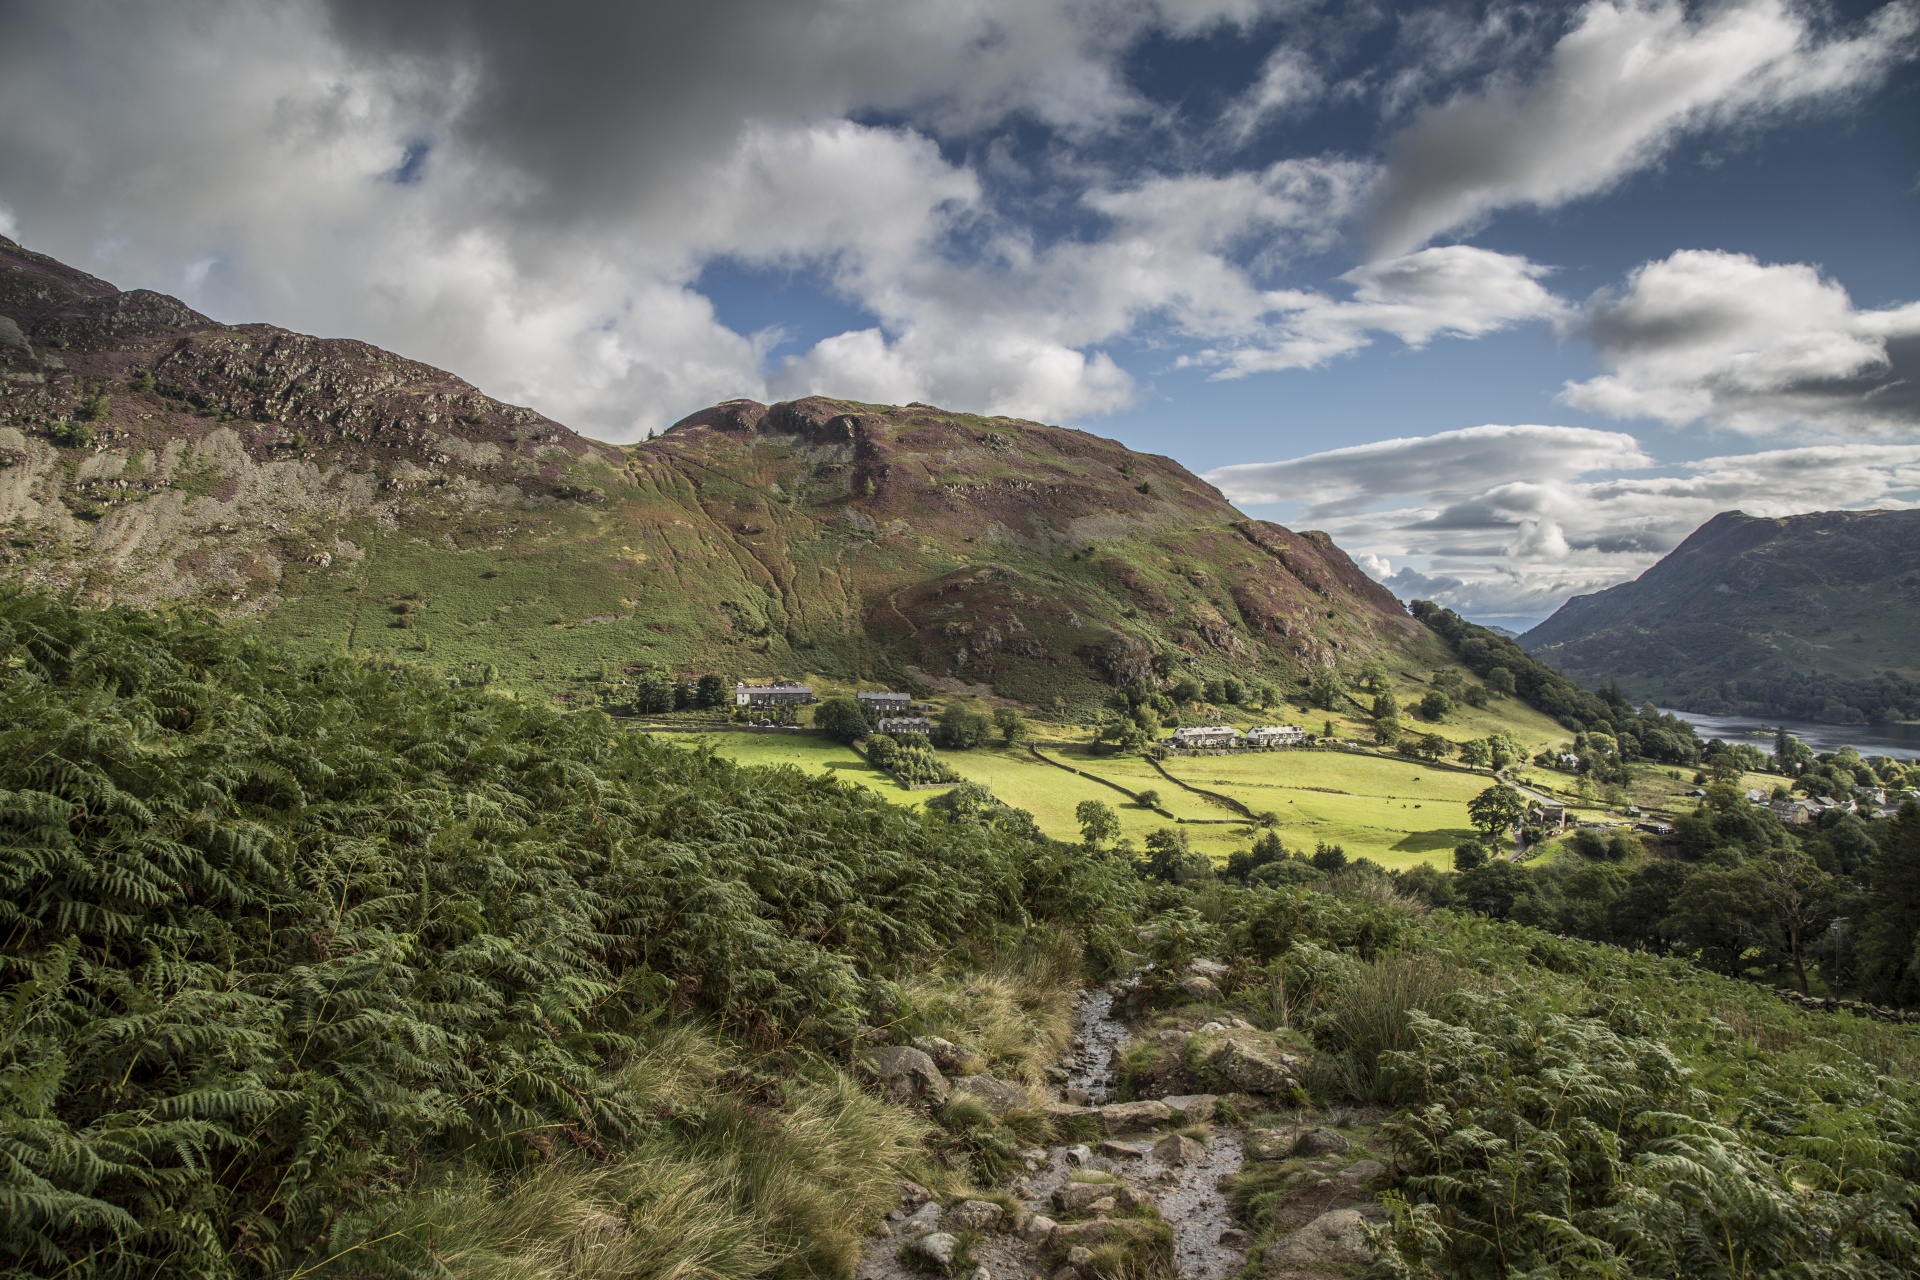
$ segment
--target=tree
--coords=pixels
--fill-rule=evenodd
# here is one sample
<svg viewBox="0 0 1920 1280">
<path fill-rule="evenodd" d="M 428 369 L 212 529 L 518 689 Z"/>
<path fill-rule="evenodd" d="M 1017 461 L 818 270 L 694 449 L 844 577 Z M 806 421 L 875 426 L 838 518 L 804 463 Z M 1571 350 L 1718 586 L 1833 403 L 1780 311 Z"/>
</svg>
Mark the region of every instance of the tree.
<svg viewBox="0 0 1920 1280">
<path fill-rule="evenodd" d="M 1359 683 L 1361 687 L 1376 694 L 1388 693 L 1390 689 L 1390 675 L 1384 663 L 1379 658 L 1370 658 L 1361 664 L 1359 672 Z"/>
<path fill-rule="evenodd" d="M 1809 992 L 1806 970 L 1807 949 L 1823 933 L 1832 918 L 1833 882 L 1802 850 L 1783 851 L 1780 857 L 1761 859 L 1755 864 L 1761 871 L 1766 894 L 1771 901 L 1780 950 L 1787 964 L 1792 968 L 1801 994 Z"/>
<path fill-rule="evenodd" d="M 1116 839 L 1121 833 L 1120 821 L 1114 809 L 1103 801 L 1090 799 L 1079 802 L 1075 810 L 1075 816 L 1083 837 L 1083 843 L 1091 850 L 1109 841 Z"/>
<path fill-rule="evenodd" d="M 1434 722 L 1444 721 L 1455 709 L 1453 699 L 1443 691 L 1436 689 L 1427 693 L 1421 700 L 1418 710 L 1424 719 Z"/>
<path fill-rule="evenodd" d="M 933 734 L 936 745 L 952 750 L 968 750 L 978 747 L 987 741 L 992 731 L 992 720 L 971 703 L 957 701 L 949 703 L 940 715 Z"/>
<path fill-rule="evenodd" d="M 1180 828 L 1161 827 L 1146 836 L 1144 856 L 1135 864 L 1142 878 L 1174 884 L 1180 878 L 1186 861 L 1190 854 L 1190 848 L 1186 832 Z"/>
<path fill-rule="evenodd" d="M 1237 706 L 1245 703 L 1248 697 L 1247 689 L 1244 683 L 1237 678 L 1229 676 L 1221 681 L 1223 699 L 1225 703 Z"/>
<path fill-rule="evenodd" d="M 700 676 L 697 685 L 697 704 L 703 708 L 716 708 L 728 705 L 730 691 L 725 677 L 716 673 L 709 673 Z"/>
<path fill-rule="evenodd" d="M 827 736 L 846 743 L 851 743 L 867 736 L 872 731 L 864 709 L 853 697 L 840 696 L 826 699 L 814 709 L 814 728 Z"/>
<path fill-rule="evenodd" d="M 1015 709 L 1007 707 L 996 708 L 993 717 L 993 721 L 1000 734 L 1005 745 L 1011 746 L 1028 737 L 1028 727 L 1019 712 Z"/>
<path fill-rule="evenodd" d="M 1136 803 L 1147 809 L 1159 809 L 1161 805 L 1161 798 L 1156 789 L 1144 789 L 1136 793 Z"/>
<path fill-rule="evenodd" d="M 1515 693 L 1516 684 L 1513 672 L 1505 666 L 1494 666 L 1487 671 L 1484 677 L 1487 686 L 1497 694 L 1509 697 Z"/>
<path fill-rule="evenodd" d="M 1337 670 L 1331 667 L 1323 667 L 1314 671 L 1309 684 L 1309 697 L 1312 705 L 1328 710 L 1338 710 L 1347 698 L 1346 686 Z"/>
<path fill-rule="evenodd" d="M 1442 735 L 1433 732 L 1420 736 L 1415 749 L 1417 754 L 1431 761 L 1443 760 L 1452 750 L 1452 743 Z"/>
<path fill-rule="evenodd" d="M 1460 760 L 1470 768 L 1489 768 L 1492 764 L 1492 752 L 1486 740 L 1477 739 L 1460 744 Z"/>
<path fill-rule="evenodd" d="M 1340 845 L 1330 845 L 1322 842 L 1317 844 L 1315 851 L 1311 856 L 1310 861 L 1315 868 L 1324 872 L 1338 871 L 1348 864 L 1348 856 Z"/>
<path fill-rule="evenodd" d="M 1489 842 L 1496 841 L 1524 818 L 1527 808 L 1526 800 L 1518 790 L 1503 783 L 1488 788 L 1468 802 L 1469 819 Z"/>
<path fill-rule="evenodd" d="M 1199 701 L 1204 692 L 1202 685 L 1193 676 L 1182 676 L 1168 691 L 1175 703 L 1188 704 Z"/>
<path fill-rule="evenodd" d="M 1374 697 L 1372 705 L 1372 716 L 1376 721 L 1397 719 L 1400 711 L 1397 699 L 1390 689 L 1384 689 Z"/>
<path fill-rule="evenodd" d="M 1456 871 L 1465 872 L 1484 865 L 1491 859 L 1487 847 L 1476 841 L 1465 841 L 1456 845 L 1453 852 L 1453 864 Z"/>
<path fill-rule="evenodd" d="M 1771 904 L 1764 875 L 1756 866 L 1706 867 L 1695 872 L 1676 895 L 1660 929 L 1698 955 L 1701 965 L 1730 976 L 1740 976 L 1752 951 L 1766 947 L 1773 922 Z"/>
<path fill-rule="evenodd" d="M 1527 871 L 1511 862 L 1503 859 L 1496 859 L 1455 876 L 1454 888 L 1457 901 L 1467 909 L 1498 919 L 1506 919 L 1512 912 L 1514 903 L 1528 888 Z"/>
<path fill-rule="evenodd" d="M 1868 903 L 1859 943 L 1860 973 L 1871 997 L 1907 1005 L 1920 1000 L 1920 964 L 1916 963 L 1917 944 L 1920 940 L 1920 804 L 1905 802 L 1879 844 L 1879 849 L 1870 866 Z"/>
<path fill-rule="evenodd" d="M 1397 720 L 1384 719 L 1374 721 L 1372 728 L 1374 739 L 1382 747 L 1393 748 L 1400 741 L 1401 727 Z"/>
</svg>

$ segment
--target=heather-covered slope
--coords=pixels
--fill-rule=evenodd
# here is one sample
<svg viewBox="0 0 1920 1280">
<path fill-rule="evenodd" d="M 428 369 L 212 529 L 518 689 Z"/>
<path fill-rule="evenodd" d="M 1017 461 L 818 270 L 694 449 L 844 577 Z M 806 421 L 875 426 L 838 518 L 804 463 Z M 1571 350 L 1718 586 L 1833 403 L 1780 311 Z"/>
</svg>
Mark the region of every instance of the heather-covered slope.
<svg viewBox="0 0 1920 1280">
<path fill-rule="evenodd" d="M 1920 716 L 1920 519 L 1920 510 L 1821 513 L 1766 520 L 1731 511 L 1715 517 L 1635 581 L 1572 600 L 1521 639 L 1526 649 L 1573 677 L 1591 685 L 1616 680 L 1627 693 L 1696 711 L 1810 717 L 1842 723 Z"/>
<path fill-rule="evenodd" d="M 161 295 L 114 287 L 0 240 L 0 507 L 9 577 L 93 604 L 189 601 L 257 620 L 268 634 L 297 648 L 419 655 L 451 672 L 486 671 L 542 693 L 595 697 L 594 684 L 636 662 L 744 676 L 803 671 L 942 687 L 983 686 L 1036 705 L 1076 704 L 1154 667 L 1254 674 L 1285 686 L 1311 667 L 1378 655 L 1396 663 L 1445 661 L 1432 639 L 1325 537 L 1247 519 L 1180 465 L 1078 431 L 1015 420 L 812 398 L 772 407 L 733 401 L 691 416 L 653 442 L 622 448 L 592 442 L 532 412 L 492 400 L 453 376 L 357 342 L 309 338 L 267 326 L 222 326 Z"/>
</svg>

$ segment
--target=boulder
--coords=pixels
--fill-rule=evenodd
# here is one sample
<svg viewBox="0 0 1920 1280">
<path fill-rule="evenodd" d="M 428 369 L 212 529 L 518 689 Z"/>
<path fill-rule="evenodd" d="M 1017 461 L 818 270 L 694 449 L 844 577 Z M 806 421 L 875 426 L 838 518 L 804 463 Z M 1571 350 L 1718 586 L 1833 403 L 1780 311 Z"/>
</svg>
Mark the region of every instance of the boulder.
<svg viewBox="0 0 1920 1280">
<path fill-rule="evenodd" d="M 1237 1039 L 1228 1041 L 1212 1058 L 1210 1066 L 1227 1080 L 1250 1093 L 1273 1096 L 1286 1094 L 1296 1086 L 1290 1069 L 1293 1063 L 1290 1055 L 1273 1054 L 1258 1045 Z"/>
<path fill-rule="evenodd" d="M 1170 1096 L 1160 1099 L 1173 1113 L 1176 1118 L 1185 1123 L 1200 1123 L 1214 1118 L 1218 1104 L 1218 1098 L 1211 1094 Z"/>
<path fill-rule="evenodd" d="M 911 1041 L 911 1046 L 927 1054 L 937 1067 L 944 1072 L 956 1072 L 964 1066 L 967 1055 L 961 1047 L 941 1037 L 917 1037 Z"/>
<path fill-rule="evenodd" d="M 918 1101 L 934 1106 L 945 1105 L 950 1093 L 950 1085 L 931 1058 L 923 1051 L 909 1047 L 887 1047 L 867 1051 L 862 1057 L 862 1064 L 868 1073 L 885 1084 L 890 1098 L 903 1103 Z"/>
<path fill-rule="evenodd" d="M 959 1230 L 984 1232 L 995 1229 L 1001 1221 L 1005 1211 L 1000 1205 L 980 1200 L 967 1200 L 947 1211 L 943 1217 L 943 1225 Z"/>
<path fill-rule="evenodd" d="M 1098 1154 L 1116 1159 L 1133 1160 L 1142 1159 L 1147 1153 L 1150 1143 L 1126 1142 L 1109 1139 L 1099 1143 L 1096 1149 Z"/>
<path fill-rule="evenodd" d="M 1025 1088 L 1018 1084 L 1000 1079 L 991 1075 L 975 1075 L 960 1078 L 952 1082 L 951 1091 L 954 1096 L 965 1095 L 980 1100 L 997 1118 L 1013 1110 L 1023 1110 L 1031 1107 L 1031 1100 Z"/>
<path fill-rule="evenodd" d="M 1152 1149 L 1152 1156 L 1162 1164 L 1170 1166 L 1184 1166 L 1205 1159 L 1206 1148 L 1202 1143 L 1180 1135 L 1169 1135 L 1158 1142 Z"/>
<path fill-rule="evenodd" d="M 1056 1189 L 1053 1194 L 1053 1203 L 1056 1210 L 1064 1214 L 1086 1212 L 1098 1201 L 1112 1198 L 1116 1190 L 1116 1183 L 1087 1183 L 1069 1182 Z"/>
<path fill-rule="evenodd" d="M 1173 1112 L 1165 1103 L 1157 1100 L 1146 1100 L 1136 1102 L 1111 1104 L 1098 1108 L 1099 1117 L 1109 1133 L 1119 1133 L 1149 1129 L 1172 1120 Z"/>
<path fill-rule="evenodd" d="M 939 1203 L 930 1201 L 900 1223 L 899 1232 L 910 1240 L 933 1232 L 939 1229 L 943 1210 Z"/>
<path fill-rule="evenodd" d="M 1210 1002 L 1218 1002 L 1224 998 L 1224 994 L 1211 978 L 1195 974 L 1182 979 L 1178 985 L 1178 989 L 1188 1000 Z"/>
<path fill-rule="evenodd" d="M 1033 1214 L 1022 1221 L 1019 1227 L 1019 1234 L 1023 1240 L 1034 1245 L 1043 1245 L 1047 1243 L 1057 1225 L 1055 1220 L 1045 1215 Z"/>
<path fill-rule="evenodd" d="M 1062 1097 L 1066 1105 L 1084 1109 L 1091 1106 L 1092 1100 L 1088 1091 L 1082 1088 L 1074 1087 L 1068 1087 L 1062 1090 Z"/>
<path fill-rule="evenodd" d="M 1140 1240 L 1155 1234 L 1160 1224 L 1148 1220 L 1123 1218 L 1119 1219 L 1102 1219 L 1056 1226 L 1051 1238 L 1053 1248 L 1070 1250 L 1075 1247 L 1097 1248 L 1102 1244 Z"/>
<path fill-rule="evenodd" d="M 1245 1142 L 1246 1159 L 1258 1161 L 1276 1161 L 1288 1158 L 1291 1154 L 1296 1135 L 1291 1131 L 1266 1128 L 1259 1128 L 1248 1131 Z"/>
<path fill-rule="evenodd" d="M 1291 1154 L 1295 1156 L 1314 1157 L 1342 1152 L 1350 1148 L 1351 1142 L 1336 1130 L 1324 1126 L 1306 1129 L 1299 1134 L 1293 1145 Z"/>
<path fill-rule="evenodd" d="M 1367 1159 L 1359 1161 L 1341 1170 L 1338 1176 L 1342 1181 L 1360 1186 L 1387 1172 L 1387 1167 L 1380 1161 Z"/>
<path fill-rule="evenodd" d="M 1067 1121 L 1096 1115 L 1095 1109 L 1089 1106 L 1058 1102 L 1050 1102 L 1043 1105 L 1041 1109 L 1044 1116 L 1051 1120 Z"/>
<path fill-rule="evenodd" d="M 1093 1158 L 1093 1152 L 1091 1148 L 1083 1143 L 1062 1149 L 1062 1154 L 1066 1163 L 1071 1166 L 1086 1166 L 1090 1164 Z"/>
<path fill-rule="evenodd" d="M 1246 1231 L 1236 1227 L 1228 1227 L 1220 1232 L 1218 1243 L 1224 1247 L 1237 1250 L 1244 1250 L 1250 1241 L 1250 1237 Z"/>
<path fill-rule="evenodd" d="M 1373 1261 L 1374 1253 L 1367 1243 L 1364 1221 L 1360 1213 L 1352 1209 L 1336 1209 L 1321 1215 L 1276 1244 L 1268 1246 L 1262 1258 L 1269 1271 L 1278 1267 L 1310 1268 L 1332 1263 L 1365 1263 Z"/>
<path fill-rule="evenodd" d="M 957 1253 L 959 1242 L 955 1236 L 944 1232 L 934 1232 L 912 1240 L 908 1246 L 910 1251 L 943 1272 L 950 1269 Z"/>
<path fill-rule="evenodd" d="M 992 1280 L 991 1273 L 988 1268 L 982 1265 L 974 1268 L 970 1274 L 969 1280 Z"/>
<path fill-rule="evenodd" d="M 1230 971 L 1229 966 L 1213 959 L 1201 958 L 1193 961 L 1186 967 L 1189 973 L 1207 978 L 1217 982 L 1223 980 Z"/>
<path fill-rule="evenodd" d="M 919 1184 L 910 1180 L 904 1180 L 900 1183 L 901 1203 L 910 1208 L 916 1208 L 927 1203 L 932 1197 L 931 1192 Z"/>
</svg>

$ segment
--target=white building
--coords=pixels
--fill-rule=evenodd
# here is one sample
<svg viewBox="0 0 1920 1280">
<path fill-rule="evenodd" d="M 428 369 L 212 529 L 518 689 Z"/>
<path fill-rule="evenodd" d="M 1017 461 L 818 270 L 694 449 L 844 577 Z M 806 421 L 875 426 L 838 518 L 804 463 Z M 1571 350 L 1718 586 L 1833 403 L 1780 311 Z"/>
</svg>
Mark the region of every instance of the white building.
<svg viewBox="0 0 1920 1280">
<path fill-rule="evenodd" d="M 932 720 L 923 716 L 894 716 L 880 718 L 877 723 L 877 732 L 884 734 L 905 734 L 930 735 L 932 728 Z"/>
<path fill-rule="evenodd" d="M 1246 736 L 1247 745 L 1255 747 L 1268 747 L 1295 746 L 1305 744 L 1306 732 L 1301 727 L 1290 725 L 1256 727 L 1249 730 Z"/>
<path fill-rule="evenodd" d="M 1230 726 L 1218 725 L 1214 726 L 1194 726 L 1177 729 L 1166 741 L 1173 749 L 1218 749 L 1242 746 L 1245 741 L 1237 730 Z"/>
<path fill-rule="evenodd" d="M 736 682 L 735 704 L 739 707 L 759 708 L 787 705 L 809 704 L 815 701 L 812 686 L 781 682 L 758 685 L 749 685 L 742 682 Z"/>
</svg>

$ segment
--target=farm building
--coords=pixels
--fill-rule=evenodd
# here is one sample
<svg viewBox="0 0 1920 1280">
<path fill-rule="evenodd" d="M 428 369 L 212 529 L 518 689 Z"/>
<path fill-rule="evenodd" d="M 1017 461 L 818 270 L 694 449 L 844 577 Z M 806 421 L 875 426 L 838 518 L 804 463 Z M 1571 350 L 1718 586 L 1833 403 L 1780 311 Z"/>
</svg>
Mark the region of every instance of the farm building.
<svg viewBox="0 0 1920 1280">
<path fill-rule="evenodd" d="M 802 705 L 811 703 L 815 700 L 812 686 L 783 682 L 754 685 L 736 682 L 735 705 L 739 707 L 760 708 L 787 705 Z"/>
<path fill-rule="evenodd" d="M 1184 727 L 1176 730 L 1166 741 L 1167 745 L 1176 750 L 1207 750 L 1230 749 L 1244 745 L 1245 741 L 1237 730 L 1229 725 Z"/>
<path fill-rule="evenodd" d="M 1295 746 L 1305 744 L 1306 732 L 1298 726 L 1281 725 L 1279 726 L 1263 726 L 1250 729 L 1246 735 L 1246 745 L 1253 747 L 1266 747 Z"/>
<path fill-rule="evenodd" d="M 911 710 L 912 698 L 910 694 L 887 691 L 861 691 L 855 694 L 861 706 L 869 712 L 882 715 L 903 713 Z"/>
<path fill-rule="evenodd" d="M 932 720 L 923 716 L 892 716 L 880 718 L 877 723 L 877 731 L 884 734 L 903 734 L 930 735 L 932 728 Z"/>
</svg>

